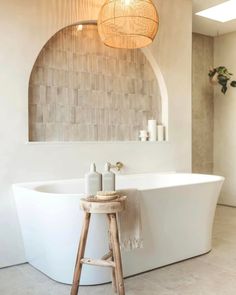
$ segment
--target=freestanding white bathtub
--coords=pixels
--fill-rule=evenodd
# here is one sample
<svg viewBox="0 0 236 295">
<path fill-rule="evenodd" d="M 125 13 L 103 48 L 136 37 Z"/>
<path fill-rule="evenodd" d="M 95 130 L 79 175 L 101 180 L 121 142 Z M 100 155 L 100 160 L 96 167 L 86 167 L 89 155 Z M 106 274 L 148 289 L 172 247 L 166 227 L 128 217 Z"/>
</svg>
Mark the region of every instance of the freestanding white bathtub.
<svg viewBox="0 0 236 295">
<path fill-rule="evenodd" d="M 212 228 L 217 201 L 224 179 L 224 177 L 194 174 L 152 174 L 117 176 L 117 188 L 136 188 L 141 191 L 142 219 L 144 248 L 122 253 L 124 271 L 124 275 L 128 276 L 136 274 L 209 252 L 211 248 Z M 83 214 L 80 210 L 79 203 L 84 188 L 83 179 L 77 179 L 38 183 L 13 184 L 14 192 L 24 243 L 27 262 L 55 280 L 64 283 L 72 283 L 73 273 Z M 106 217 L 97 215 L 92 218 L 85 257 L 101 258 L 107 251 L 108 239 L 106 223 Z M 81 285 L 89 285 L 110 282 L 110 269 L 84 266 L 81 281 Z"/>
</svg>

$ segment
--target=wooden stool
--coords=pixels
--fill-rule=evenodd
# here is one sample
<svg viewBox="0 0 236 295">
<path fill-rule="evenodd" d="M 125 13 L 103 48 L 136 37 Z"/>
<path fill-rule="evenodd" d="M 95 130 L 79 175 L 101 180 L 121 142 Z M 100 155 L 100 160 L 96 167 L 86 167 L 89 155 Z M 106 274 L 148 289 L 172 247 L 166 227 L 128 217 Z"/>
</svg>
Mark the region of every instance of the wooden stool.
<svg viewBox="0 0 236 295">
<path fill-rule="evenodd" d="M 114 291 L 120 295 L 125 295 L 125 291 L 124 286 L 122 265 L 117 221 L 116 213 L 123 211 L 125 208 L 125 203 L 126 197 L 124 196 L 112 201 L 91 201 L 87 199 L 81 199 L 80 205 L 82 210 L 85 211 L 84 223 L 82 228 L 75 269 L 73 283 L 71 291 L 71 295 L 77 295 L 78 293 L 81 274 L 83 264 L 93 265 L 107 267 L 112 267 L 112 280 Z M 109 249 L 111 250 L 99 260 L 95 260 L 90 258 L 84 258 L 84 256 L 88 233 L 91 215 L 92 213 L 99 214 L 107 214 L 109 222 L 110 244 Z"/>
</svg>

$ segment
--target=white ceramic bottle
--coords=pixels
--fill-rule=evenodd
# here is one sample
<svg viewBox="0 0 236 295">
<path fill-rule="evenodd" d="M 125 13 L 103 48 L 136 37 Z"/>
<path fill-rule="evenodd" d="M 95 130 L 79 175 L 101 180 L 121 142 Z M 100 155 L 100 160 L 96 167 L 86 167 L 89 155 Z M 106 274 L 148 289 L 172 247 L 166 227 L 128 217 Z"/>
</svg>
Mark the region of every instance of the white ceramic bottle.
<svg viewBox="0 0 236 295">
<path fill-rule="evenodd" d="M 105 191 L 115 191 L 115 175 L 114 173 L 110 171 L 111 167 L 112 166 L 108 163 L 106 163 L 105 166 L 105 172 L 103 173 L 102 180 L 102 190 Z"/>
<path fill-rule="evenodd" d="M 90 167 L 90 172 L 85 175 L 85 192 L 86 196 L 94 196 L 98 193 L 97 192 L 102 190 L 102 175 L 96 171 L 96 167 L 95 163 L 92 163 Z"/>
</svg>

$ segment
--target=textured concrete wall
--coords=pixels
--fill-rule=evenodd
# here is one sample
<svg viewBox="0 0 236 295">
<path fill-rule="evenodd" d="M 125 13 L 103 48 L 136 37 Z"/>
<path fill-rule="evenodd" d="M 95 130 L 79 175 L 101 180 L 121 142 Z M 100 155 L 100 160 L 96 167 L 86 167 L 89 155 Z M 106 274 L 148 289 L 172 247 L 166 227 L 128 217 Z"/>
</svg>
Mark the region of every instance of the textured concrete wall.
<svg viewBox="0 0 236 295">
<path fill-rule="evenodd" d="M 214 119 L 214 173 L 225 177 L 225 181 L 220 199 L 220 203 L 228 205 L 236 206 L 236 137 L 235 133 L 236 119 L 236 88 L 229 87 L 227 92 L 225 95 L 221 93 L 220 85 L 214 88 L 214 97 L 215 101 L 214 106 L 214 110 L 215 114 Z M 236 32 L 216 37 L 214 40 L 214 66 L 226 66 L 231 73 L 233 73 L 233 80 L 236 80 Z"/>
<path fill-rule="evenodd" d="M 213 87 L 209 82 L 208 74 L 209 68 L 213 66 L 214 42 L 214 38 L 194 33 L 192 43 L 192 170 L 196 173 L 213 173 L 213 152 L 214 106 L 214 96 Z"/>
</svg>

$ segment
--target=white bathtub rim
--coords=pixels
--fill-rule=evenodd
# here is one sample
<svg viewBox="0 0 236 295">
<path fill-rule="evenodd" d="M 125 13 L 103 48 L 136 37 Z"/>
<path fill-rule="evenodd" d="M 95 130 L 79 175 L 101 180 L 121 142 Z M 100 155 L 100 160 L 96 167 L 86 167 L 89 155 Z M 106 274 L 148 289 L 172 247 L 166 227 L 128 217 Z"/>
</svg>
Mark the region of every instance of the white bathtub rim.
<svg viewBox="0 0 236 295">
<path fill-rule="evenodd" d="M 158 189 L 173 188 L 184 186 L 190 186 L 210 183 L 219 182 L 223 183 L 225 179 L 223 176 L 205 174 L 191 173 L 181 173 L 169 172 L 167 173 L 153 173 L 131 174 L 126 174 L 118 175 L 118 177 L 125 178 L 139 177 L 151 175 L 149 176 L 166 176 L 170 175 L 187 176 L 204 177 L 205 179 L 204 181 L 200 180 L 197 182 L 192 182 L 194 183 L 189 182 L 177 184 L 163 185 L 142 189 L 138 190 L 142 192 L 150 191 Z M 83 197 L 85 195 L 82 193 L 65 193 L 45 191 L 41 191 L 40 188 L 50 185 L 66 183 L 72 183 L 80 181 L 83 181 L 83 178 L 73 178 L 71 179 L 65 179 L 57 180 L 43 181 L 31 182 L 17 183 L 12 185 L 14 191 L 19 188 L 39 194 L 41 196 L 58 196 L 62 197 L 64 196 L 79 197 L 79 196 Z M 131 187 L 127 187 L 127 189 L 135 189 L 137 188 Z"/>
</svg>

